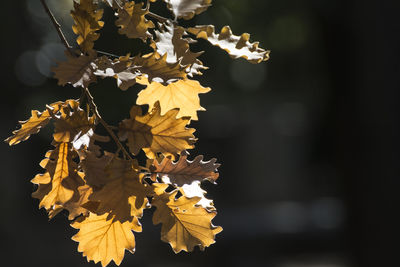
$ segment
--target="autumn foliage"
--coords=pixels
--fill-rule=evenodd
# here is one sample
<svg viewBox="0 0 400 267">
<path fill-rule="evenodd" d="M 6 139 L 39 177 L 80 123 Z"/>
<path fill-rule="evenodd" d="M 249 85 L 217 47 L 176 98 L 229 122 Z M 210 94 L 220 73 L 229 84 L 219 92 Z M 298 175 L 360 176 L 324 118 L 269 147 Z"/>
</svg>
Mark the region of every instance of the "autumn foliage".
<svg viewBox="0 0 400 267">
<path fill-rule="evenodd" d="M 154 206 L 153 224 L 161 224 L 161 240 L 170 244 L 174 252 L 192 251 L 196 245 L 202 250 L 215 242 L 215 236 L 223 229 L 211 223 L 216 213 L 212 200 L 206 199 L 199 183 L 207 180 L 214 184 L 218 176 L 216 159 L 205 161 L 201 155 L 189 160 L 187 150 L 193 149 L 196 141 L 193 128 L 187 128 L 192 120 L 198 120 L 197 112 L 205 110 L 200 104 L 199 95 L 211 91 L 192 78 L 207 68 L 198 58 L 202 52 L 191 52 L 190 45 L 200 38 L 224 50 L 233 58 L 243 58 L 252 63 L 259 63 L 269 58 L 269 52 L 259 47 L 257 42 L 251 44 L 248 33 L 236 36 L 227 25 L 218 34 L 212 25 L 197 26 L 186 28 L 179 26 L 178 19 L 189 20 L 211 7 L 211 0 L 163 0 L 174 18 L 165 18 L 150 12 L 152 0 L 143 2 L 122 0 L 83 0 L 74 2 L 74 8 L 71 12 L 74 22 L 72 28 L 77 37 L 77 49 L 72 48 L 65 39 L 67 61 L 59 63 L 52 71 L 60 86 L 69 85 L 82 88 L 82 96 L 76 100 L 68 100 L 49 104 L 40 111 L 34 110 L 28 120 L 20 122 L 20 128 L 14 131 L 12 136 L 5 140 L 10 146 L 24 141 L 51 122 L 54 126 L 52 150 L 48 151 L 40 163 L 44 173 L 35 175 L 31 182 L 38 187 L 32 195 L 39 200 L 39 207 L 46 209 L 50 219 L 66 209 L 72 227 L 80 230 L 71 238 L 79 243 L 78 249 L 89 261 L 100 262 L 104 267 L 112 261 L 119 265 L 123 259 L 125 249 L 133 253 L 135 249 L 135 233 L 142 231 L 141 220 L 144 210 Z M 137 83 L 147 86 L 138 95 L 136 103 L 129 111 L 129 116 L 115 126 L 110 126 L 102 119 L 88 87 L 99 78 L 114 78 L 119 89 L 126 90 Z M 152 52 L 143 55 L 115 57 L 102 54 L 94 49 L 94 42 L 98 39 L 103 25 L 101 7 L 113 8 L 117 18 L 115 22 L 117 32 L 129 38 L 139 38 L 148 45 Z M 100 144 L 113 141 L 117 148 L 115 152 L 105 151 Z M 147 157 L 147 162 L 142 166 L 137 162 L 140 152 Z M 96 127 L 103 127 L 110 136 L 101 136 L 96 133 Z"/>
</svg>

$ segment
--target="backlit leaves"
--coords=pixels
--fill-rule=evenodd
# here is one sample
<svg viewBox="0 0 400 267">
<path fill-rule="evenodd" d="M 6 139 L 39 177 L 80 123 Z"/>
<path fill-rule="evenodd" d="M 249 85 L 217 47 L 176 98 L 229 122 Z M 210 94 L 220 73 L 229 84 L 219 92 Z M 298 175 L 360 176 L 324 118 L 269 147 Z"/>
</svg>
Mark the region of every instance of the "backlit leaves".
<svg viewBox="0 0 400 267">
<path fill-rule="evenodd" d="M 153 216 L 153 223 L 156 224 L 162 223 L 161 234 L 161 240 L 170 244 L 173 250 L 177 253 L 183 250 L 188 252 L 193 251 L 194 247 L 199 246 L 201 250 L 209 246 L 215 242 L 215 235 L 222 231 L 222 228 L 214 226 L 211 221 L 216 215 L 216 211 L 210 211 L 200 206 L 195 205 L 200 201 L 199 197 L 188 198 L 184 195 L 177 199 L 176 198 L 177 192 L 165 193 L 155 196 L 152 204 L 157 208 Z"/>
<path fill-rule="evenodd" d="M 244 33 L 240 36 L 233 35 L 231 30 L 229 26 L 224 26 L 219 34 L 215 34 L 215 29 L 213 25 L 206 25 L 204 26 L 199 26 L 193 27 L 188 29 L 189 32 L 193 34 L 198 38 L 204 39 L 208 41 L 212 44 L 219 47 L 229 53 L 231 57 L 236 59 L 241 57 L 246 59 L 252 63 L 259 63 L 265 61 L 269 59 L 269 51 L 263 49 L 258 46 L 259 42 L 249 43 L 250 34 Z"/>
<path fill-rule="evenodd" d="M 104 22 L 100 21 L 103 15 L 103 10 L 98 10 L 97 5 L 93 3 L 93 0 L 80 0 L 80 3 L 74 1 L 74 10 L 70 11 L 74 21 L 74 25 L 72 27 L 74 33 L 78 35 L 77 42 L 83 52 L 87 52 L 93 49 L 94 43 L 99 37 L 99 34 L 95 32 L 99 30 L 104 26 Z"/>
<path fill-rule="evenodd" d="M 154 24 L 152 21 L 148 21 L 144 16 L 148 13 L 149 9 L 149 5 L 143 10 L 143 3 L 137 3 L 137 4 L 133 1 L 125 3 L 122 9 L 118 9 L 117 14 L 118 18 L 115 23 L 119 28 L 118 32 L 125 35 L 129 38 L 139 38 L 144 41 L 148 38 L 152 37 L 148 30 L 150 28 L 154 28 Z"/>
<path fill-rule="evenodd" d="M 208 92 L 212 89 L 201 86 L 199 82 L 195 80 L 186 79 L 171 83 L 166 86 L 160 83 L 154 82 L 149 84 L 146 79 L 141 79 L 137 82 L 147 85 L 147 88 L 139 92 L 136 103 L 139 105 L 147 104 L 151 110 L 157 101 L 159 101 L 161 109 L 161 115 L 163 115 L 171 109 L 178 108 L 180 112 L 177 112 L 177 118 L 189 116 L 193 120 L 198 120 L 197 111 L 201 111 L 205 110 L 200 104 L 199 94 Z"/>
<path fill-rule="evenodd" d="M 136 232 L 141 232 L 141 227 L 136 218 L 131 222 L 127 221 L 122 223 L 117 220 L 107 219 L 108 214 L 98 215 L 91 213 L 88 217 L 82 217 L 70 225 L 74 228 L 79 229 L 78 233 L 71 238 L 75 241 L 79 242 L 78 251 L 83 253 L 84 256 L 86 256 L 88 261 L 101 262 L 102 266 L 106 266 L 113 260 L 118 266 L 122 262 L 125 250 L 127 250 L 134 254 L 135 248 L 135 239 L 132 230 Z"/>
<path fill-rule="evenodd" d="M 216 159 L 215 158 L 205 162 L 202 155 L 197 156 L 193 161 L 187 160 L 187 155 L 182 155 L 177 162 L 173 162 L 170 158 L 164 158 L 160 164 L 155 160 L 153 165 L 154 169 L 152 171 L 153 177 L 159 176 L 160 177 L 167 177 L 172 184 L 176 184 L 178 186 L 182 186 L 185 184 L 190 184 L 194 181 L 202 181 L 206 179 L 212 182 L 215 182 L 219 175 L 216 171 L 220 164 L 216 164 Z"/>
<path fill-rule="evenodd" d="M 45 208 L 50 219 L 61 213 L 67 214 L 72 226 L 79 231 L 71 238 L 79 243 L 78 249 L 89 261 L 100 262 L 104 267 L 113 261 L 118 265 L 122 262 L 125 250 L 135 252 L 135 239 L 133 232 L 141 232 L 142 228 L 140 223 L 144 210 L 154 205 L 153 224 L 161 224 L 161 239 L 170 244 L 175 252 L 192 251 L 196 245 L 202 250 L 215 242 L 215 235 L 223 229 L 212 224 L 216 211 L 212 200 L 205 197 L 206 192 L 201 186 L 206 179 L 214 184 L 219 175 L 216 160 L 203 161 L 202 154 L 189 161 L 186 150 L 194 148 L 194 129 L 187 126 L 194 120 L 198 119 L 197 112 L 205 109 L 200 106 L 199 94 L 210 92 L 210 88 L 201 86 L 199 81 L 188 79 L 208 68 L 198 59 L 203 52 L 192 52 L 189 47 L 197 41 L 189 37 L 202 38 L 226 51 L 234 58 L 244 58 L 253 63 L 259 63 L 269 58 L 269 51 L 259 48 L 257 42 L 250 43 L 249 34 L 233 35 L 228 26 L 223 27 L 220 33 L 216 33 L 212 25 L 186 28 L 179 25 L 179 19 L 187 20 L 211 7 L 211 0 L 164 0 L 173 18 L 164 18 L 150 11 L 151 5 L 158 0 L 140 1 L 118 0 L 74 0 L 74 8 L 71 12 L 74 21 L 72 28 L 77 37 L 77 45 L 71 48 L 63 37 L 62 28 L 56 27 L 66 48 L 67 59 L 52 69 L 59 85 L 71 85 L 80 89 L 69 88 L 75 92 L 81 90 L 79 99 L 49 104 L 42 111 L 32 110 L 30 119 L 20 122 L 20 126 L 6 141 L 10 146 L 26 140 L 49 123 L 53 123 L 53 150 L 48 151 L 39 165 L 45 170 L 31 180 L 37 187 L 32 196 L 38 199 L 40 208 Z M 130 110 L 130 118 L 122 120 L 117 126 L 109 125 L 100 114 L 89 88 L 98 78 L 115 78 L 118 88 L 125 90 L 136 85 L 146 87 L 138 93 L 136 104 Z M 115 22 L 119 33 L 129 38 L 136 38 L 142 41 L 130 41 L 134 49 L 121 56 L 113 54 L 128 46 L 115 44 L 115 50 L 110 53 L 94 50 L 95 44 L 104 25 L 102 20 L 103 10 L 98 7 L 99 3 L 112 9 L 117 18 Z M 114 111 L 126 108 L 119 102 L 113 104 L 111 96 L 101 104 L 109 104 Z M 97 126 L 107 132 L 108 136 L 97 135 Z M 146 162 L 146 166 L 140 166 L 138 161 Z"/>
<path fill-rule="evenodd" d="M 176 119 L 178 113 L 177 109 L 170 110 L 163 117 L 160 113 L 160 108 L 159 104 L 156 104 L 150 113 L 143 115 L 139 106 L 132 106 L 130 113 L 130 119 L 126 119 L 121 122 L 119 135 L 121 140 L 125 140 L 128 139 L 128 145 L 132 154 L 137 155 L 142 148 L 148 157 L 154 159 L 157 153 L 162 153 L 167 156 L 168 155 L 174 156 L 179 154 L 181 151 L 192 148 L 195 141 L 193 133 L 196 129 L 185 128 L 189 121 L 188 117 L 184 118 Z"/>
</svg>

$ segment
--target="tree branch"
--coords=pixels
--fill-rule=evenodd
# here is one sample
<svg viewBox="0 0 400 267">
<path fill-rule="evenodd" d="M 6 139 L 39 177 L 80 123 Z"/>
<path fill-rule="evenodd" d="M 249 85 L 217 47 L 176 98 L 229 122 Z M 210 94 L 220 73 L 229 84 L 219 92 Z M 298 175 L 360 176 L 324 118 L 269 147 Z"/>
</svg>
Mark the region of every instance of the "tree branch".
<svg viewBox="0 0 400 267">
<path fill-rule="evenodd" d="M 61 26 L 55 18 L 46 3 L 45 0 L 40 0 L 46 12 L 50 18 L 58 34 L 60 39 L 69 52 L 73 55 L 72 47 L 71 47 L 66 39 L 64 34 L 61 29 Z"/>
<path fill-rule="evenodd" d="M 96 117 L 109 134 L 116 144 L 118 148 L 118 150 L 121 150 L 126 158 L 131 159 L 132 159 L 131 155 L 129 153 L 121 143 L 118 138 L 115 134 L 111 129 L 111 125 L 110 127 L 102 118 L 98 111 L 97 107 L 91 94 L 88 88 L 85 88 L 85 93 L 89 104 L 92 110 Z"/>
<path fill-rule="evenodd" d="M 148 15 L 148 16 L 153 18 L 159 21 L 160 22 L 164 23 L 170 20 L 166 18 L 156 14 L 149 11 L 146 15 Z M 177 23 L 171 20 L 171 22 L 173 22 L 174 24 Z"/>
</svg>

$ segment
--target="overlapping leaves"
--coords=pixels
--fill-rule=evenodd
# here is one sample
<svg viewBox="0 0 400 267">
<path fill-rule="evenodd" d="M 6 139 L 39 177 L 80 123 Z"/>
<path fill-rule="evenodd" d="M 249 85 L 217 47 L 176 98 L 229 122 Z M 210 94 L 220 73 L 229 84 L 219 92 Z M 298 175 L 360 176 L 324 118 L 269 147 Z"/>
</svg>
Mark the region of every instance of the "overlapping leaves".
<svg viewBox="0 0 400 267">
<path fill-rule="evenodd" d="M 148 46 L 146 51 L 133 51 L 133 55 L 117 56 L 95 50 L 95 41 L 99 39 L 104 23 L 102 19 L 103 11 L 97 1 L 91 0 L 74 1 L 74 10 L 70 11 L 74 22 L 72 29 L 77 36 L 75 49 L 68 48 L 66 52 L 67 60 L 52 69 L 59 85 L 81 87 L 82 93 L 80 100 L 71 100 L 49 104 L 42 111 L 32 110 L 30 119 L 20 122 L 20 127 L 5 141 L 11 146 L 26 140 L 50 122 L 54 124 L 52 148 L 39 165 L 45 170 L 31 179 L 37 188 L 32 195 L 39 200 L 39 207 L 45 209 L 50 219 L 62 212 L 67 212 L 72 227 L 79 231 L 71 238 L 79 243 L 78 249 L 89 261 L 100 262 L 104 267 L 113 261 L 118 265 L 122 262 L 126 249 L 133 253 L 136 246 L 134 232 L 142 232 L 140 221 L 146 208 L 154 207 L 153 224 L 161 224 L 161 239 L 170 244 L 174 252 L 191 251 L 197 246 L 202 250 L 215 242 L 215 236 L 223 229 L 211 223 L 217 212 L 212 200 L 205 197 L 206 191 L 200 187 L 205 180 L 215 184 L 218 175 L 216 159 L 204 161 L 202 154 L 189 160 L 187 150 L 195 147 L 194 128 L 187 128 L 192 120 L 198 120 L 197 112 L 205 110 L 200 104 L 199 95 L 211 91 L 195 80 L 189 79 L 207 69 L 198 58 L 204 52 L 192 52 L 190 46 L 197 41 L 189 37 L 204 39 L 228 52 L 232 58 L 243 58 L 252 63 L 259 63 L 269 58 L 269 51 L 260 48 L 257 42 L 250 43 L 248 34 L 233 35 L 229 27 L 223 27 L 220 33 L 216 33 L 212 25 L 185 28 L 178 25 L 178 19 L 188 20 L 201 13 L 211 6 L 211 0 L 164 0 L 174 19 L 160 17 L 150 11 L 151 3 L 158 1 L 101 0 L 112 8 L 117 18 L 115 22 L 118 33 L 127 37 L 140 39 Z M 117 126 L 110 126 L 101 117 L 88 87 L 97 81 L 97 77 L 116 79 L 118 88 L 125 90 L 138 84 L 146 87 L 138 93 L 136 104 L 130 109 L 130 117 L 121 121 Z M 114 152 L 105 151 L 100 143 L 114 141 L 118 149 Z M 112 138 L 103 137 L 94 132 L 99 122 Z M 147 157 L 146 166 L 140 166 L 138 160 L 144 161 Z M 114 103 L 113 108 L 120 107 L 118 103 Z"/>
</svg>

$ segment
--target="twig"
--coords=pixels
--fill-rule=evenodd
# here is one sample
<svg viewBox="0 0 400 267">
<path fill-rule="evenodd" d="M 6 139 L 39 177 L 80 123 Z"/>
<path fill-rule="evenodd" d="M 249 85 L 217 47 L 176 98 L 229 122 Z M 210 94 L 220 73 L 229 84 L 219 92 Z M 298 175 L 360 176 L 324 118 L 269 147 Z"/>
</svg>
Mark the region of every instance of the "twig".
<svg viewBox="0 0 400 267">
<path fill-rule="evenodd" d="M 85 88 L 85 93 L 89 104 L 92 110 L 96 117 L 102 125 L 107 131 L 116 144 L 118 148 L 119 149 L 123 152 L 124 156 L 129 159 L 133 159 L 129 153 L 121 143 L 113 131 L 112 131 L 110 126 L 103 120 L 98 111 L 97 107 L 91 94 L 88 88 Z"/>
<path fill-rule="evenodd" d="M 65 37 L 65 36 L 61 29 L 61 26 L 55 18 L 46 3 L 45 0 L 40 0 L 46 12 L 50 18 L 58 34 L 60 39 L 71 55 L 74 55 L 72 48 L 69 44 Z"/>
<path fill-rule="evenodd" d="M 161 16 L 149 11 L 149 12 L 145 14 L 159 21 L 164 23 L 170 20 L 166 18 Z M 175 24 L 177 22 L 171 21 Z"/>
<path fill-rule="evenodd" d="M 120 56 L 110 53 L 98 50 L 96 50 L 97 53 L 108 56 L 116 58 L 119 58 Z"/>
</svg>

